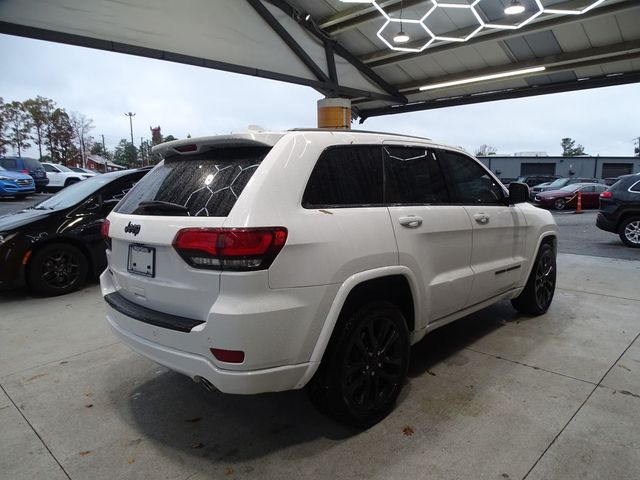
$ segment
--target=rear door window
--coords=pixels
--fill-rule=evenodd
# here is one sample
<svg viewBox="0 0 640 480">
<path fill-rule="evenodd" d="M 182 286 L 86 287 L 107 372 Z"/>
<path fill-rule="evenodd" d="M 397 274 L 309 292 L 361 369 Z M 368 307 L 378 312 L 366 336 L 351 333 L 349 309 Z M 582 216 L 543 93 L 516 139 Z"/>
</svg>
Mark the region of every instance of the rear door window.
<svg viewBox="0 0 640 480">
<path fill-rule="evenodd" d="M 449 197 L 444 178 L 438 161 L 433 151 L 428 148 L 396 146 L 385 146 L 384 151 L 385 186 L 385 202 L 392 205 L 423 205 L 444 204 L 449 202 Z"/>
<path fill-rule="evenodd" d="M 250 179 L 271 148 L 266 146 L 216 148 L 196 155 L 175 155 L 169 156 L 143 178 L 114 210 L 119 213 L 138 215 L 154 215 L 175 216 L 180 215 L 214 217 L 227 216 Z M 141 202 L 164 202 L 181 208 L 148 208 Z"/>
<path fill-rule="evenodd" d="M 378 146 L 368 146 L 352 145 L 344 146 L 329 147 L 320 156 L 312 172 L 303 195 L 302 207 L 309 208 L 379 206 L 383 204 L 383 181 L 382 148 Z"/>
</svg>

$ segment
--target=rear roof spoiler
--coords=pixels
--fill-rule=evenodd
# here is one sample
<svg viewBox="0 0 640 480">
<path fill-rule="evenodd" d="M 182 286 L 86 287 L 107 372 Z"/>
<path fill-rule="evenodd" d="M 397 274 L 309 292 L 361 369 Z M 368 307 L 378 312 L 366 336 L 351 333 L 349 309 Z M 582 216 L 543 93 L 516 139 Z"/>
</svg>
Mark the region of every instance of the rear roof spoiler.
<svg viewBox="0 0 640 480">
<path fill-rule="evenodd" d="M 282 133 L 264 133 L 249 133 L 225 135 L 191 138 L 163 143 L 152 148 L 152 153 L 160 155 L 163 157 L 173 154 L 196 154 L 214 148 L 241 147 L 272 147 L 285 135 Z"/>
</svg>

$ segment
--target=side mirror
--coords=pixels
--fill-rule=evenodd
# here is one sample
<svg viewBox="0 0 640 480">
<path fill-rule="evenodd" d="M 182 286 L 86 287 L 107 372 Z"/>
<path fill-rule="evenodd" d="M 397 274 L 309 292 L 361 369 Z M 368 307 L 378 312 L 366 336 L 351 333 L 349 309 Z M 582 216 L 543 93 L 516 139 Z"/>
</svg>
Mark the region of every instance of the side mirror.
<svg viewBox="0 0 640 480">
<path fill-rule="evenodd" d="M 515 204 L 527 202 L 529 199 L 529 187 L 524 183 L 519 183 L 513 182 L 509 184 L 509 204 Z"/>
</svg>

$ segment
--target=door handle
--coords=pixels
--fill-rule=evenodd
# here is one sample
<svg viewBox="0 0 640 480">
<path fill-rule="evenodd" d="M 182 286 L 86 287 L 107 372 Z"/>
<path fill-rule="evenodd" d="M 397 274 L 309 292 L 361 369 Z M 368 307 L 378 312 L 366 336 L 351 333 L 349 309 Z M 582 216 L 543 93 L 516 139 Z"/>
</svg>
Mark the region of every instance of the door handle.
<svg viewBox="0 0 640 480">
<path fill-rule="evenodd" d="M 473 216 L 477 223 L 483 225 L 485 225 L 489 223 L 490 218 L 487 214 L 481 213 L 477 214 L 474 214 Z"/>
<path fill-rule="evenodd" d="M 416 228 L 422 225 L 423 220 L 421 217 L 413 215 L 409 215 L 409 216 L 399 218 L 399 223 L 403 226 L 410 228 Z"/>
</svg>

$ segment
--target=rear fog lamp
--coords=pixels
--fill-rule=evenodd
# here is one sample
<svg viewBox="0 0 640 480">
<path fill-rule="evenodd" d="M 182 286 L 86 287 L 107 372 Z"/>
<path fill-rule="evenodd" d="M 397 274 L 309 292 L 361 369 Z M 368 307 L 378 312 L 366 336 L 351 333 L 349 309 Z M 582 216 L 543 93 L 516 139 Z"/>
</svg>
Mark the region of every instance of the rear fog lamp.
<svg viewBox="0 0 640 480">
<path fill-rule="evenodd" d="M 211 348 L 210 350 L 214 357 L 218 360 L 227 363 L 236 363 L 238 364 L 243 363 L 246 354 L 242 351 L 221 349 L 215 348 Z"/>
</svg>

